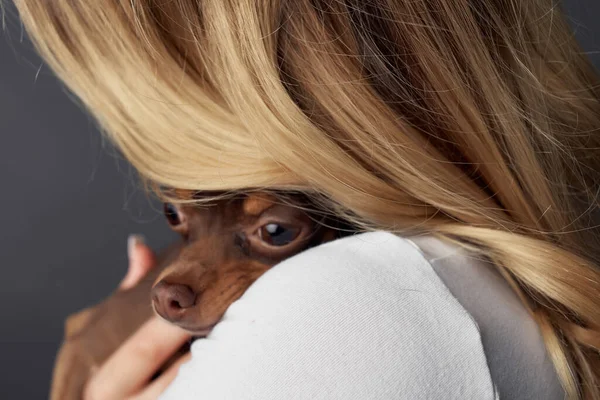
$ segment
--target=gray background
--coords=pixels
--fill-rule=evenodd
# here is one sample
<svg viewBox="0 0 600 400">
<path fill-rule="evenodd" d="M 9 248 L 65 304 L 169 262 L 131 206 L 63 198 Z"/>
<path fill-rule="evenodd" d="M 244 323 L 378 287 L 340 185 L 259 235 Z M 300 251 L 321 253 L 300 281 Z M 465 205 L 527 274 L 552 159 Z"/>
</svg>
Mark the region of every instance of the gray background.
<svg viewBox="0 0 600 400">
<path fill-rule="evenodd" d="M 156 203 L 149 200 L 136 182 L 130 167 L 102 140 L 91 119 L 72 101 L 49 71 L 35 54 L 26 39 L 21 40 L 21 27 L 11 4 L 6 3 L 6 28 L 0 40 L 0 268 L 0 399 L 42 399 L 47 397 L 54 355 L 62 335 L 64 316 L 99 300 L 116 287 L 126 270 L 126 238 L 129 233 L 143 232 L 153 247 L 160 248 L 173 238 L 163 221 Z M 596 0 L 572 0 L 565 3 L 565 7 L 576 29 L 576 35 L 596 65 L 600 67 L 600 27 L 597 23 L 600 17 L 600 2 Z"/>
</svg>

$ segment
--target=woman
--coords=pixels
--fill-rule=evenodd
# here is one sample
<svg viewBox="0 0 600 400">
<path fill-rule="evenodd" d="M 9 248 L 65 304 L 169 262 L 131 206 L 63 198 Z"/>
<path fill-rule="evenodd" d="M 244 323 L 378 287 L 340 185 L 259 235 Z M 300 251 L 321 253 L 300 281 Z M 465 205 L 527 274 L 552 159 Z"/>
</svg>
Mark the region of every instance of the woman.
<svg viewBox="0 0 600 400">
<path fill-rule="evenodd" d="M 339 215 L 370 231 L 308 251 L 272 269 L 254 284 L 206 340 L 195 341 L 190 360 L 164 394 L 164 398 L 298 398 L 549 398 L 600 399 L 600 276 L 597 253 L 598 235 L 591 220 L 598 205 L 600 107 L 597 75 L 576 44 L 556 5 L 549 0 L 313 1 L 186 0 L 18 1 L 17 5 L 29 33 L 50 65 L 95 115 L 113 141 L 147 181 L 160 186 L 206 191 L 272 189 L 305 191 Z M 144 383 L 152 368 L 186 337 L 153 320 L 101 367 L 88 386 L 88 398 L 155 398 L 172 379 L 173 370 L 149 385 Z M 150 265 L 133 263 L 133 271 L 141 271 Z"/>
</svg>

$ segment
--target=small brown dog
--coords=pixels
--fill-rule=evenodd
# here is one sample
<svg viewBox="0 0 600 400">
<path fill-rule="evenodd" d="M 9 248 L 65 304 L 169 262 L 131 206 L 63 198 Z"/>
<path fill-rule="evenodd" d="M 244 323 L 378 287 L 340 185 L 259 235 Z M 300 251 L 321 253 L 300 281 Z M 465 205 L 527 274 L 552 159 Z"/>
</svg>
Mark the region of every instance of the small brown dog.
<svg viewBox="0 0 600 400">
<path fill-rule="evenodd" d="M 302 210 L 305 199 L 299 196 L 291 197 L 293 204 L 282 202 L 272 194 L 258 193 L 226 199 L 206 207 L 164 205 L 164 211 L 171 228 L 181 235 L 182 241 L 168 249 L 159 259 L 157 267 L 134 288 L 117 292 L 98 305 L 80 312 L 68 318 L 65 327 L 65 340 L 56 358 L 50 400 L 81 400 L 84 385 L 92 369 L 100 365 L 138 328 L 152 316 L 152 309 L 164 319 L 181 327 L 197 337 L 206 336 L 233 302 L 238 299 L 253 282 L 274 265 L 308 248 L 343 236 L 345 230 L 341 223 L 325 220 Z M 180 352 L 188 351 L 184 346 Z"/>
</svg>

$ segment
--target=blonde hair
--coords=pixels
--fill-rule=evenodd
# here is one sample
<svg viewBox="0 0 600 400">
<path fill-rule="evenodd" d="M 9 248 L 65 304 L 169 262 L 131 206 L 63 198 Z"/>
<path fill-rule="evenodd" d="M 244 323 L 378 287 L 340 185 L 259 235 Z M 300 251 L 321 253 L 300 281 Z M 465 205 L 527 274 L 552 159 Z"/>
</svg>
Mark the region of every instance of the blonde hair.
<svg viewBox="0 0 600 400">
<path fill-rule="evenodd" d="M 157 1 L 153 0 L 16 0 L 26 27 L 44 58 L 93 113 L 114 142 L 145 178 L 158 185 L 193 190 L 295 189 L 325 200 L 333 211 L 367 229 L 381 229 L 404 233 L 429 232 L 452 239 L 492 260 L 538 321 L 551 357 L 569 398 L 600 399 L 600 273 L 597 267 L 598 235 L 591 225 L 591 210 L 596 210 L 600 171 L 600 99 L 596 72 L 580 50 L 558 8 L 550 0 L 312 1 L 200 0 Z"/>
</svg>

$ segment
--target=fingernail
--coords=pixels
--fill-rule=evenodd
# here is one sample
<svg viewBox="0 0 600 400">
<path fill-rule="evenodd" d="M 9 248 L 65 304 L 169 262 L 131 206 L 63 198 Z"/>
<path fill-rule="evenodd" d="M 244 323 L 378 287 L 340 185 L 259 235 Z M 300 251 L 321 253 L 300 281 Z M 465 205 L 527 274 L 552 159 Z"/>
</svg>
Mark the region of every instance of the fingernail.
<svg viewBox="0 0 600 400">
<path fill-rule="evenodd" d="M 133 235 L 129 235 L 127 242 L 127 250 L 128 256 L 130 260 L 135 257 L 134 256 L 135 252 L 134 253 L 135 247 L 139 244 L 144 244 L 145 240 L 143 235 L 135 234 L 131 234 Z"/>
</svg>

